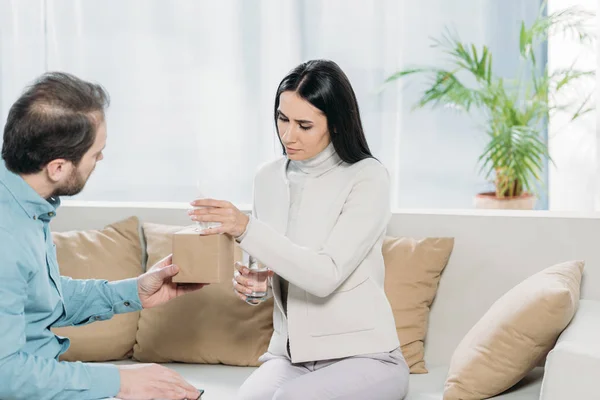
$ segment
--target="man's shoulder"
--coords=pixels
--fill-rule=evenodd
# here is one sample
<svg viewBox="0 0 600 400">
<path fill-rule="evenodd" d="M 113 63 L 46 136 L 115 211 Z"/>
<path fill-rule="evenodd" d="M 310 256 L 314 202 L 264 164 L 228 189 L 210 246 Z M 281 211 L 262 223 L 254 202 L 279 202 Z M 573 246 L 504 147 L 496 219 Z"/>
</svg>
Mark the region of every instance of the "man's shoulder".
<svg viewBox="0 0 600 400">
<path fill-rule="evenodd" d="M 15 232 L 23 228 L 25 223 L 29 221 L 29 219 L 26 213 L 11 193 L 0 180 L 0 215 L 2 216 L 0 219 L 0 227 L 10 231 Z"/>
<path fill-rule="evenodd" d="M 17 264 L 22 268 L 30 264 L 31 258 L 33 254 L 31 247 L 34 242 L 35 233 L 30 231 L 31 225 L 27 215 L 4 185 L 0 181 L 0 223 L 0 265 L 5 264 L 1 267 L 6 267 L 6 263 Z"/>
</svg>

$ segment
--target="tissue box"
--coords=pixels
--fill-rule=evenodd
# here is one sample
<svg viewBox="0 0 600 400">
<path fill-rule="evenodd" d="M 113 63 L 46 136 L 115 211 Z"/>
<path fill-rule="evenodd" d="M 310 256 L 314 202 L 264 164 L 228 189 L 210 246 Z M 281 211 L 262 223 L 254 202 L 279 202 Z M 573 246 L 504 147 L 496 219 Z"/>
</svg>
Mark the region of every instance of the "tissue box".
<svg viewBox="0 0 600 400">
<path fill-rule="evenodd" d="M 195 226 L 191 226 L 173 234 L 173 263 L 179 267 L 179 273 L 173 278 L 173 282 L 182 283 L 219 283 L 230 282 L 233 277 L 234 263 L 242 260 L 242 252 L 235 241 L 231 236 L 224 234 L 205 236 L 200 235 Z"/>
</svg>

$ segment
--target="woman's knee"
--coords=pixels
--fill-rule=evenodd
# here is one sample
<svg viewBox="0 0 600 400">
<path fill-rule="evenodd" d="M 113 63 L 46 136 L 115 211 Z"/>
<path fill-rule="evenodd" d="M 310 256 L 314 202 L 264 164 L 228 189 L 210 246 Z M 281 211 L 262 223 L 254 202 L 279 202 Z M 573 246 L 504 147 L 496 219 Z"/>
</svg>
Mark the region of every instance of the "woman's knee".
<svg viewBox="0 0 600 400">
<path fill-rule="evenodd" d="M 300 400 L 305 398 L 298 391 L 291 388 L 292 385 L 287 385 L 281 387 L 277 390 L 273 396 L 272 400 Z"/>
<path fill-rule="evenodd" d="M 257 388 L 250 388 L 249 385 L 242 385 L 238 391 L 236 398 L 236 400 L 271 400 L 273 396 L 273 391 L 264 390 L 264 389 L 261 390 Z"/>
<path fill-rule="evenodd" d="M 273 383 L 267 380 L 256 379 L 256 376 L 252 376 L 251 378 L 245 381 L 239 389 L 237 395 L 236 400 L 270 400 L 272 399 L 277 388 Z"/>
<path fill-rule="evenodd" d="M 254 392 L 246 389 L 245 389 L 243 385 L 238 391 L 236 395 L 236 400 L 260 400 L 257 393 Z"/>
</svg>

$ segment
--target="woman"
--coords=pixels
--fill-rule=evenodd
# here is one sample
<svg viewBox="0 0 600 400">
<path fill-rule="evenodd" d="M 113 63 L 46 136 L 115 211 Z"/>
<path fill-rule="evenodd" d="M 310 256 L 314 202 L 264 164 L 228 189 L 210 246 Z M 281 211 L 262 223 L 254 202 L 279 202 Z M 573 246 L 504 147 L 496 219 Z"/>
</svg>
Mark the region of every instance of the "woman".
<svg viewBox="0 0 600 400">
<path fill-rule="evenodd" d="M 244 250 L 275 273 L 270 280 L 275 303 L 273 318 L 274 331 L 268 351 L 260 360 L 263 364 L 240 388 L 239 399 L 403 399 L 407 391 L 409 371 L 401 352 L 390 305 L 384 292 L 384 266 L 382 243 L 390 216 L 388 172 L 371 154 L 364 135 L 355 94 L 346 76 L 336 64 L 330 61 L 317 60 L 305 63 L 292 70 L 280 83 L 275 100 L 275 122 L 285 157 L 261 167 L 254 180 L 254 213 L 250 218 L 228 202 L 208 199 L 196 200 L 192 205 L 209 207 L 190 211 L 193 220 L 222 223 L 219 227 L 208 230 L 204 234 L 228 233 L 237 239 Z M 244 300 L 251 291 L 247 268 L 243 267 L 234 277 L 234 290 Z"/>
</svg>

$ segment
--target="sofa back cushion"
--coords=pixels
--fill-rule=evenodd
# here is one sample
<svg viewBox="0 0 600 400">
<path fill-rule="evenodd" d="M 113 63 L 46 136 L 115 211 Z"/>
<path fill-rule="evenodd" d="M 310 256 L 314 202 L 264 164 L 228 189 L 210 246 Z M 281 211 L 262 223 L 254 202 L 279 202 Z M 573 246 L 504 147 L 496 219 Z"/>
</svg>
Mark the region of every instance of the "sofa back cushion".
<svg viewBox="0 0 600 400">
<path fill-rule="evenodd" d="M 600 255 L 597 236 L 600 231 L 600 217 L 583 218 L 576 216 L 566 217 L 556 213 L 479 211 L 480 215 L 459 211 L 454 212 L 399 212 L 394 214 L 388 228 L 388 235 L 420 238 L 431 237 L 455 237 L 454 248 L 448 264 L 444 270 L 431 310 L 425 346 L 425 359 L 428 365 L 449 365 L 452 354 L 465 335 L 500 297 L 526 278 L 552 265 L 571 260 L 583 260 L 586 265 L 582 286 L 581 298 L 600 300 Z"/>
<path fill-rule="evenodd" d="M 385 263 L 385 290 L 393 311 L 398 336 L 403 354 L 412 373 L 428 373 L 424 358 L 424 340 L 427 332 L 430 306 L 435 297 L 441 276 L 451 254 L 453 246 L 453 238 L 427 238 L 423 239 L 386 237 L 384 241 L 382 250 Z"/>
</svg>

